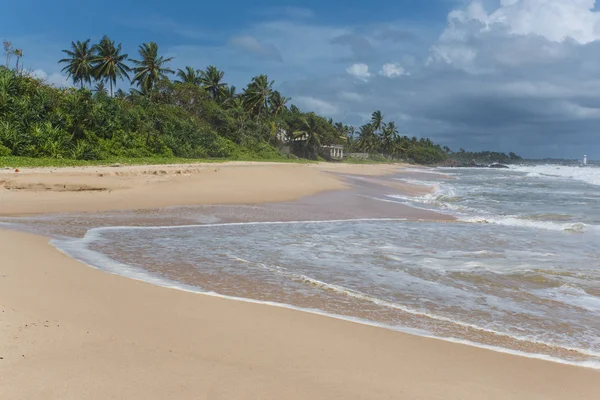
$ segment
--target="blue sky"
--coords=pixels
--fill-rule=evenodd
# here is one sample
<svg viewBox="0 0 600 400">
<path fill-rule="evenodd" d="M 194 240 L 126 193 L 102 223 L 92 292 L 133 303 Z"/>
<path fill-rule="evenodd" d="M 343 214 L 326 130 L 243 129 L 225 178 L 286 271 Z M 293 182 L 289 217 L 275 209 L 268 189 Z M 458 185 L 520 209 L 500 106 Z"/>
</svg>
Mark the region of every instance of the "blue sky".
<svg viewBox="0 0 600 400">
<path fill-rule="evenodd" d="M 455 149 L 515 151 L 529 157 L 579 157 L 584 153 L 600 155 L 600 134 L 597 130 L 600 114 L 600 19 L 594 0 L 430 0 L 380 1 L 372 3 L 354 0 L 285 2 L 261 0 L 251 3 L 238 0 L 215 2 L 104 1 L 101 8 L 82 1 L 22 1 L 3 4 L 0 16 L 0 39 L 7 39 L 23 50 L 25 67 L 56 85 L 66 84 L 57 61 L 71 40 L 98 39 L 105 34 L 122 43 L 126 52 L 133 58 L 141 42 L 155 41 L 166 55 L 175 57 L 172 67 L 181 68 L 188 64 L 201 69 L 212 63 L 226 72 L 226 80 L 241 88 L 255 75 L 266 72 L 283 93 L 304 110 L 312 110 L 350 124 L 364 124 L 373 110 L 381 109 L 388 120 L 395 120 L 405 135 L 431 138 Z"/>
</svg>

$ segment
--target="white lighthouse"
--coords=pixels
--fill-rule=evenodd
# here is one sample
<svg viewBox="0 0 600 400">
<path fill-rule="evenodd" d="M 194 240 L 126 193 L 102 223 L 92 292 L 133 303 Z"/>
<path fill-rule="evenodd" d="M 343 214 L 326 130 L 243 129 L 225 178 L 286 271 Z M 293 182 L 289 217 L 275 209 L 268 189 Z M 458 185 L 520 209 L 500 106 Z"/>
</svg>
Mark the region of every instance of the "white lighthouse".
<svg viewBox="0 0 600 400">
<path fill-rule="evenodd" d="M 586 166 L 587 164 L 587 155 L 584 155 L 583 160 L 583 165 Z"/>
</svg>

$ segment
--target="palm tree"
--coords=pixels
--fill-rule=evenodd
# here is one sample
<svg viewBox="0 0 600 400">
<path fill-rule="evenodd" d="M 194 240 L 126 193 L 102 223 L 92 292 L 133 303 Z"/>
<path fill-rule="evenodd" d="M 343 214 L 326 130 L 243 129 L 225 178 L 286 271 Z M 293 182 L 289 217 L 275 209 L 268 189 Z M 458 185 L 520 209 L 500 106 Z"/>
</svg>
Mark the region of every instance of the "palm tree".
<svg viewBox="0 0 600 400">
<path fill-rule="evenodd" d="M 14 49 L 13 54 L 17 57 L 16 62 L 16 70 L 19 74 L 23 74 L 22 73 L 23 66 L 21 64 L 21 69 L 19 69 L 19 63 L 23 56 L 23 52 L 22 49 Z"/>
<path fill-rule="evenodd" d="M 246 108 L 252 115 L 258 116 L 268 109 L 269 105 L 269 100 L 273 92 L 272 87 L 274 81 L 269 81 L 267 75 L 262 75 L 253 78 L 252 81 L 245 90 L 243 95 Z"/>
<path fill-rule="evenodd" d="M 155 42 L 151 42 L 140 45 L 138 50 L 141 60 L 130 60 L 137 66 L 132 69 L 135 75 L 131 82 L 137 84 L 143 94 L 149 94 L 157 82 L 163 79 L 167 79 L 167 74 L 173 74 L 174 71 L 165 67 L 167 63 L 173 60 L 173 57 L 165 58 L 162 56 L 158 57 L 158 46 Z"/>
<path fill-rule="evenodd" d="M 299 124 L 293 135 L 296 137 L 305 137 L 306 141 L 305 143 L 309 146 L 315 147 L 320 146 L 321 142 L 320 133 L 319 117 L 315 114 L 311 112 L 307 116 L 300 119 Z"/>
<path fill-rule="evenodd" d="M 184 70 L 178 69 L 177 73 L 177 77 L 180 79 L 175 82 L 183 84 L 190 84 L 198 86 L 201 84 L 201 71 L 197 70 L 190 66 L 186 66 Z"/>
<path fill-rule="evenodd" d="M 272 115 L 277 115 L 287 109 L 286 103 L 291 99 L 285 97 L 281 95 L 281 93 L 277 91 L 273 91 L 269 98 L 270 110 Z"/>
<path fill-rule="evenodd" d="M 212 98 L 216 100 L 220 96 L 222 95 L 224 90 L 227 85 L 226 83 L 222 82 L 224 76 L 224 72 L 219 70 L 214 66 L 211 65 L 207 67 L 206 71 L 200 71 L 200 79 L 201 83 L 205 90 L 209 92 Z"/>
<path fill-rule="evenodd" d="M 401 154 L 406 153 L 408 147 L 407 143 L 407 139 L 408 139 L 406 136 L 402 137 L 397 136 L 394 141 L 393 146 L 393 152 L 396 154 Z"/>
<path fill-rule="evenodd" d="M 226 86 L 223 90 L 223 92 L 221 96 L 222 102 L 221 100 L 221 105 L 225 107 L 229 107 L 233 105 L 238 97 L 239 97 L 236 93 L 236 86 L 232 85 L 230 86 Z"/>
<path fill-rule="evenodd" d="M 95 86 L 94 91 L 99 95 L 103 95 L 107 94 L 106 88 L 104 82 L 105 81 L 100 80 Z"/>
<path fill-rule="evenodd" d="M 69 56 L 69 58 L 61 59 L 58 63 L 68 63 L 62 70 L 62 72 L 68 72 L 68 78 L 72 79 L 74 84 L 80 83 L 81 89 L 86 82 L 91 85 L 91 80 L 93 76 L 95 57 L 93 50 L 89 45 L 90 40 L 88 39 L 83 42 L 71 42 L 71 50 L 63 50 L 63 52 Z"/>
<path fill-rule="evenodd" d="M 397 137 L 398 131 L 394 121 L 392 121 L 382 127 L 382 152 L 389 154 L 392 152 L 392 145 Z"/>
<path fill-rule="evenodd" d="M 11 58 L 14 53 L 14 49 L 11 42 L 7 40 L 4 40 L 3 43 L 4 50 L 6 58 L 6 68 L 9 68 Z"/>
<path fill-rule="evenodd" d="M 376 151 L 378 147 L 378 138 L 374 130 L 373 124 L 367 124 L 360 127 L 358 143 L 362 151 L 369 153 Z"/>
<path fill-rule="evenodd" d="M 121 54 L 121 44 L 115 47 L 115 42 L 110 40 L 108 36 L 105 35 L 97 46 L 93 46 L 96 53 L 96 59 L 94 63 L 94 74 L 96 78 L 102 81 L 108 81 L 110 88 L 110 95 L 113 96 L 113 85 L 116 85 L 117 78 L 122 79 L 126 78 L 129 79 L 128 73 L 130 69 L 126 62 L 128 58 L 128 54 Z"/>
<path fill-rule="evenodd" d="M 375 132 L 379 131 L 383 125 L 383 116 L 381 112 L 382 111 L 377 110 L 372 114 L 371 123 Z"/>
<path fill-rule="evenodd" d="M 118 89 L 115 93 L 115 98 L 123 100 L 124 99 L 127 97 L 127 93 L 121 89 Z"/>
</svg>

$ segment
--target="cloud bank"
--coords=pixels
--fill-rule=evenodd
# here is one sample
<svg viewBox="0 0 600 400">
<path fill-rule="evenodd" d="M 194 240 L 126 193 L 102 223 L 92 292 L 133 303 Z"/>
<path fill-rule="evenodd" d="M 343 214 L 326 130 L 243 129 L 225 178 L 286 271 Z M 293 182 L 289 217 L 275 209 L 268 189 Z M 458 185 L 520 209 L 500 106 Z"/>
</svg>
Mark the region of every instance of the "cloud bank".
<svg viewBox="0 0 600 400">
<path fill-rule="evenodd" d="M 283 30 L 275 23 L 257 26 L 258 33 L 266 28 L 271 37 L 277 37 L 285 60 L 289 55 L 294 60 L 292 71 L 279 71 L 276 75 L 292 100 L 349 123 L 360 124 L 374 109 L 381 109 L 386 117 L 397 120 L 404 134 L 429 137 L 457 149 L 461 147 L 474 150 L 489 149 L 520 152 L 526 156 L 577 157 L 595 146 L 600 154 L 600 135 L 596 132 L 600 119 L 600 18 L 593 0 L 503 0 L 490 7 L 475 1 L 449 12 L 446 26 L 431 37 L 417 30 L 403 32 L 399 23 L 341 28 L 306 24 L 287 24 Z M 307 96 L 325 102 L 327 108 L 305 100 Z M 399 61 L 388 62 L 391 55 Z"/>
</svg>

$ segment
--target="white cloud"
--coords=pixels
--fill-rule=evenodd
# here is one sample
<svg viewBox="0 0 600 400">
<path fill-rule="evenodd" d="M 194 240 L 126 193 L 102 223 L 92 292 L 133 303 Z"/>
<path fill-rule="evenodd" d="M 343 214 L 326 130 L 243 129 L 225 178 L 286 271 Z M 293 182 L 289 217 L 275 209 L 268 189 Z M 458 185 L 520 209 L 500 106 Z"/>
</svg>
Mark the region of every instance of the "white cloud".
<svg viewBox="0 0 600 400">
<path fill-rule="evenodd" d="M 393 63 L 387 63 L 382 66 L 382 68 L 379 73 L 381 75 L 390 78 L 398 77 L 407 74 L 403 67 L 399 64 Z"/>
<path fill-rule="evenodd" d="M 554 58 L 563 56 L 557 45 L 570 42 L 582 45 L 590 43 L 600 39 L 600 12 L 595 11 L 595 0 L 501 0 L 499 6 L 490 12 L 486 11 L 481 1 L 475 1 L 463 8 L 452 11 L 448 17 L 448 25 L 438 41 L 432 48 L 432 54 L 429 62 L 442 61 L 473 73 L 490 71 L 476 68 L 474 65 L 483 47 L 477 42 L 503 39 L 515 41 L 515 46 L 519 44 L 518 40 L 544 40 L 548 43 L 532 52 L 534 57 Z M 504 58 L 504 64 L 519 64 L 521 59 L 532 58 L 521 52 L 510 56 L 520 49 L 518 47 L 513 50 L 498 52 L 496 59 Z"/>
<path fill-rule="evenodd" d="M 562 103 L 562 107 L 561 107 L 566 114 L 572 117 L 582 119 L 592 119 L 596 120 L 600 119 L 600 108 L 595 108 L 583 106 L 567 101 Z"/>
<path fill-rule="evenodd" d="M 464 38 L 464 31 L 458 27 L 474 23 L 478 24 L 481 31 L 504 29 L 510 34 L 517 35 L 538 35 L 551 41 L 560 42 L 570 39 L 583 44 L 598 40 L 600 36 L 600 13 L 595 11 L 595 0 L 501 0 L 498 8 L 488 14 L 480 1 L 474 1 L 463 9 L 454 10 L 448 16 L 449 28 L 443 33 L 443 38 L 454 40 Z"/>
<path fill-rule="evenodd" d="M 308 96 L 300 96 L 293 99 L 298 105 L 302 109 L 308 111 L 312 111 L 329 116 L 334 115 L 338 113 L 338 109 L 335 105 L 324 100 Z"/>
<path fill-rule="evenodd" d="M 32 76 L 42 80 L 53 85 L 57 87 L 61 87 L 70 86 L 70 82 L 67 79 L 67 77 L 59 73 L 55 73 L 47 74 L 43 69 L 37 69 L 31 72 Z"/>
<path fill-rule="evenodd" d="M 369 73 L 369 69 L 368 65 L 360 63 L 357 63 L 352 65 L 346 69 L 346 72 L 351 75 L 357 78 L 365 80 L 372 76 L 371 75 L 370 71 Z"/>
<path fill-rule="evenodd" d="M 600 19 L 600 13 L 593 11 L 595 6 L 595 0 L 503 0 L 501 7 L 489 15 L 489 24 L 495 24 L 506 25 L 511 34 L 522 35 L 532 34 L 541 36 L 551 41 L 559 42 L 570 39 L 583 44 L 600 39 L 599 27 Z"/>
</svg>

